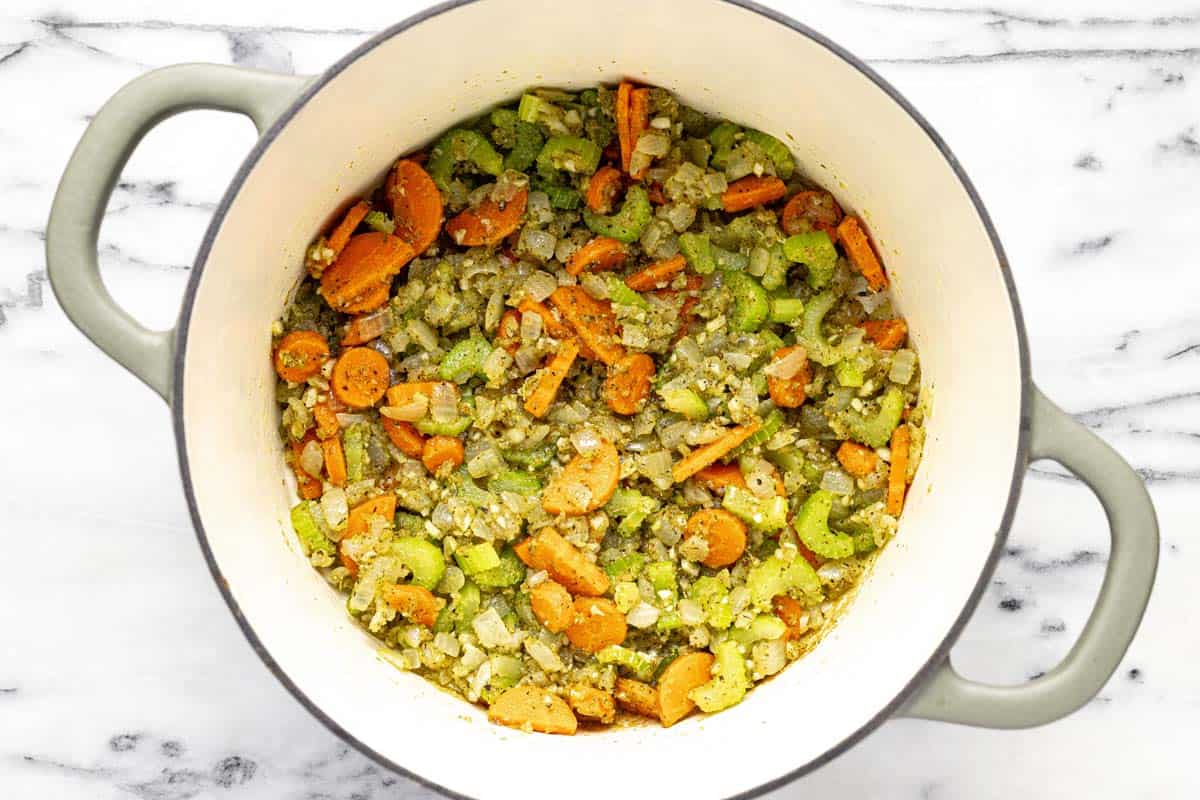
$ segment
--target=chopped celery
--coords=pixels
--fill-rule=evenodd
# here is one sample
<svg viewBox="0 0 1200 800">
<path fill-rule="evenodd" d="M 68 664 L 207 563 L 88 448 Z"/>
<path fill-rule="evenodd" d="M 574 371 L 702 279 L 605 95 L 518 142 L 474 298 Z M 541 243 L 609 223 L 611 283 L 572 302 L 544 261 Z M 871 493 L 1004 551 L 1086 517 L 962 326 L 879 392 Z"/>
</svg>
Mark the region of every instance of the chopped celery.
<svg viewBox="0 0 1200 800">
<path fill-rule="evenodd" d="M 839 350 L 827 341 L 822 331 L 822 324 L 825 316 L 837 302 L 837 295 L 831 291 L 825 291 L 811 298 L 804 309 L 802 323 L 798 336 L 799 342 L 805 346 L 809 358 L 825 366 L 833 366 L 840 358 Z"/>
<path fill-rule="evenodd" d="M 676 580 L 675 565 L 669 561 L 660 561 L 648 564 L 644 571 L 645 576 L 652 586 L 661 607 L 667 609 L 673 609 L 678 599 L 678 589 Z"/>
<path fill-rule="evenodd" d="M 713 149 L 711 164 L 714 168 L 723 170 L 736 143 L 737 137 L 741 131 L 741 127 L 726 121 L 720 123 L 709 133 L 708 140 Z"/>
<path fill-rule="evenodd" d="M 343 448 L 347 469 L 347 479 L 351 482 L 362 480 L 369 460 L 366 448 L 366 441 L 369 431 L 366 423 L 357 423 L 346 428 L 343 434 Z"/>
<path fill-rule="evenodd" d="M 712 576 L 704 576 L 697 579 L 692 585 L 689 595 L 691 599 L 700 605 L 704 612 L 707 624 L 716 629 L 721 630 L 729 628 L 733 620 L 733 613 L 729 598 L 729 592 L 725 585 L 717 578 Z"/>
<path fill-rule="evenodd" d="M 712 150 L 711 145 L 703 139 L 689 138 L 680 143 L 681 149 L 685 159 L 693 164 L 702 168 L 707 166 Z"/>
<path fill-rule="evenodd" d="M 452 629 L 456 630 L 460 633 L 471 631 L 471 623 L 478 611 L 481 601 L 480 588 L 468 580 L 453 599 L 451 603 L 442 609 L 434 625 L 434 632 L 447 632 Z"/>
<path fill-rule="evenodd" d="M 790 263 L 784 253 L 782 244 L 777 242 L 768 247 L 768 261 L 766 269 L 761 279 L 761 283 L 766 289 L 773 291 L 785 286 Z"/>
<path fill-rule="evenodd" d="M 796 234 L 785 240 L 783 246 L 784 255 L 791 261 L 805 264 L 808 268 L 808 283 L 814 289 L 819 290 L 826 286 L 832 278 L 837 262 L 837 251 L 828 234 L 822 230 L 814 230 Z"/>
<path fill-rule="evenodd" d="M 630 580 L 622 580 L 614 583 L 612 590 L 613 601 L 620 612 L 626 614 L 641 603 L 641 597 L 638 585 Z"/>
<path fill-rule="evenodd" d="M 646 518 L 660 507 L 660 503 L 655 498 L 649 497 L 634 489 L 617 488 L 603 509 L 611 516 L 621 518 L 617 528 L 618 532 L 625 535 L 631 535 L 637 532 Z"/>
<path fill-rule="evenodd" d="M 753 619 L 748 627 L 743 629 L 735 628 L 730 631 L 729 637 L 744 645 L 748 645 L 761 640 L 772 640 L 777 639 L 787 631 L 787 625 L 774 615 L 768 614 L 760 614 Z"/>
<path fill-rule="evenodd" d="M 636 291 L 632 289 L 621 279 L 615 276 L 608 276 L 608 282 L 609 298 L 613 303 L 645 309 L 649 309 L 649 303 Z"/>
<path fill-rule="evenodd" d="M 425 530 L 425 521 L 423 517 L 415 514 L 400 511 L 396 513 L 394 521 L 394 527 L 399 532 L 406 532 L 412 534 L 423 534 Z"/>
<path fill-rule="evenodd" d="M 491 494 L 477 485 L 465 468 L 460 468 L 455 475 L 458 486 L 457 495 L 470 504 L 480 508 L 489 506 L 495 499 Z"/>
<path fill-rule="evenodd" d="M 479 335 L 457 342 L 446 355 L 439 366 L 439 377 L 443 380 L 463 384 L 474 375 L 483 375 L 483 364 L 492 349 L 491 343 Z"/>
<path fill-rule="evenodd" d="M 596 171 L 601 155 L 601 148 L 594 143 L 584 138 L 562 135 L 556 135 L 547 140 L 538 155 L 536 160 L 538 172 L 543 178 L 552 179 L 556 172 L 563 171 L 576 174 L 589 175 Z"/>
<path fill-rule="evenodd" d="M 606 216 L 597 214 L 588 209 L 584 209 L 583 216 L 586 226 L 594 233 L 616 239 L 625 243 L 631 243 L 639 239 L 652 217 L 652 209 L 647 191 L 640 185 L 633 185 L 627 192 L 621 209 L 613 215 Z"/>
<path fill-rule="evenodd" d="M 483 542 L 478 544 L 460 548 L 454 554 L 458 566 L 469 576 L 497 567 L 501 562 L 499 556 L 490 542 Z"/>
<path fill-rule="evenodd" d="M 364 223 L 375 231 L 390 234 L 394 233 L 395 225 L 394 221 L 385 212 L 374 210 L 365 215 Z"/>
<path fill-rule="evenodd" d="M 855 555 L 863 555 L 874 551 L 877 547 L 873 531 L 869 528 L 865 527 L 863 529 L 851 534 L 854 542 Z"/>
<path fill-rule="evenodd" d="M 765 457 L 772 463 L 786 472 L 802 476 L 805 463 L 805 458 L 801 450 L 794 447 L 788 447 L 768 452 Z"/>
<path fill-rule="evenodd" d="M 680 414 L 690 421 L 703 421 L 708 418 L 709 412 L 707 405 L 698 393 L 691 389 L 661 389 L 659 393 L 663 401 L 663 405 L 670 411 Z"/>
<path fill-rule="evenodd" d="M 310 556 L 315 553 L 321 553 L 327 556 L 334 556 L 337 552 L 337 547 L 322 531 L 314 516 L 321 512 L 312 501 L 303 501 L 291 509 L 290 515 L 292 524 L 306 556 Z"/>
<path fill-rule="evenodd" d="M 492 568 L 483 570 L 472 575 L 474 582 L 482 588 L 494 589 L 517 585 L 526 577 L 526 567 L 510 548 L 506 548 L 499 554 L 499 564 Z"/>
<path fill-rule="evenodd" d="M 641 681 L 649 681 L 653 676 L 658 662 L 653 656 L 618 645 L 608 645 L 596 654 L 597 660 L 603 664 L 614 664 L 627 670 Z"/>
<path fill-rule="evenodd" d="M 851 536 L 833 532 L 828 526 L 828 519 L 835 497 L 831 492 L 820 490 L 809 496 L 806 500 L 795 518 L 795 527 L 798 537 L 809 550 L 824 558 L 833 559 L 844 559 L 854 554 L 854 543 Z"/>
<path fill-rule="evenodd" d="M 532 166 L 542 147 L 543 137 L 536 126 L 528 122 L 520 120 L 516 112 L 509 109 L 495 109 L 491 115 L 491 121 L 495 128 L 492 135 L 497 144 L 510 150 L 504 160 L 504 168 L 524 172 Z"/>
<path fill-rule="evenodd" d="M 759 497 L 749 490 L 736 486 L 728 486 L 722 499 L 722 506 L 758 530 L 773 531 L 786 527 L 788 506 L 786 498 L 776 495 L 766 498 Z"/>
<path fill-rule="evenodd" d="M 733 294 L 734 306 L 730 318 L 731 328 L 736 331 L 749 332 L 758 330 L 766 320 L 769 311 L 768 298 L 765 290 L 753 277 L 743 272 L 731 271 L 725 273 L 725 282 Z"/>
<path fill-rule="evenodd" d="M 799 592 L 807 598 L 818 599 L 822 597 L 821 581 L 812 567 L 804 558 L 797 555 L 790 563 L 777 556 L 772 555 L 748 571 L 746 584 L 751 593 L 751 602 L 757 607 L 768 607 L 775 596 L 795 592 Z"/>
<path fill-rule="evenodd" d="M 417 421 L 413 424 L 422 434 L 429 435 L 458 436 L 473 424 L 473 417 L 468 414 L 461 414 L 449 422 L 437 422 L 427 416 Z"/>
<path fill-rule="evenodd" d="M 428 540 L 417 536 L 409 536 L 396 539 L 390 546 L 391 553 L 397 557 L 403 565 L 412 572 L 414 583 L 431 590 L 439 583 L 445 571 L 445 559 L 440 548 Z"/>
<path fill-rule="evenodd" d="M 517 114 L 520 120 L 529 123 L 534 123 L 538 121 L 541 116 L 549 110 L 553 108 L 552 104 L 533 94 L 527 93 L 520 98 Z"/>
<path fill-rule="evenodd" d="M 668 632 L 682 627 L 683 623 L 682 618 L 678 611 L 672 610 L 661 613 L 656 623 L 656 630 L 660 632 Z"/>
<path fill-rule="evenodd" d="M 544 180 L 538 180 L 531 183 L 534 189 L 546 193 L 552 208 L 563 210 L 574 210 L 581 204 L 582 199 L 578 191 L 571 187 L 555 185 Z"/>
<path fill-rule="evenodd" d="M 795 166 L 794 159 L 788 147 L 780 140 L 761 131 L 751 129 L 747 129 L 744 133 L 746 139 L 760 147 L 772 161 L 775 167 L 776 173 L 782 180 L 787 180 L 792 176 Z"/>
<path fill-rule="evenodd" d="M 541 483 L 535 476 L 528 472 L 515 470 L 509 470 L 498 473 L 489 480 L 488 485 L 489 491 L 498 493 L 507 491 L 526 496 L 534 495 L 540 491 L 542 487 Z"/>
<path fill-rule="evenodd" d="M 465 129 L 455 129 L 447 133 L 434 145 L 426 166 L 427 171 L 441 189 L 445 191 L 457 167 L 462 164 L 469 164 L 478 172 L 498 177 L 503 168 L 503 159 L 487 139 L 477 132 Z"/>
<path fill-rule="evenodd" d="M 713 273 L 716 267 L 708 234 L 686 232 L 679 235 L 678 241 L 680 249 L 692 270 L 701 275 L 705 275 Z"/>
<path fill-rule="evenodd" d="M 490 685 L 500 688 L 509 688 L 515 685 L 524 674 L 524 667 L 521 659 L 510 655 L 494 655 L 490 657 L 491 674 Z"/>
<path fill-rule="evenodd" d="M 771 410 L 763 420 L 761 425 L 735 452 L 739 454 L 743 454 L 768 441 L 780 430 L 784 421 L 783 413 L 777 408 Z"/>
<path fill-rule="evenodd" d="M 635 580 L 641 573 L 646 562 L 646 556 L 638 552 L 634 552 L 619 557 L 604 567 L 606 572 L 613 580 Z"/>
<path fill-rule="evenodd" d="M 740 272 L 746 270 L 749 264 L 749 257 L 737 251 L 732 250 L 728 250 L 713 243 L 710 248 L 716 267 L 722 270 Z"/>
<path fill-rule="evenodd" d="M 711 680 L 691 691 L 689 696 L 703 712 L 710 713 L 729 708 L 742 700 L 751 684 L 747 671 L 741 646 L 738 642 L 727 639 L 716 646 L 714 650 L 715 660 L 713 670 L 714 676 Z"/>
<path fill-rule="evenodd" d="M 904 408 L 904 398 L 902 390 L 895 386 L 889 386 L 880 402 L 879 410 L 874 416 L 869 418 L 856 412 L 847 412 L 846 423 L 853 438 L 873 448 L 879 448 L 887 445 L 894 430 L 900 423 Z"/>
<path fill-rule="evenodd" d="M 548 445 L 531 450 L 502 450 L 501 453 L 504 459 L 510 463 L 532 470 L 540 469 L 548 465 L 554 458 L 554 448 Z"/>
<path fill-rule="evenodd" d="M 773 323 L 790 323 L 801 317 L 804 309 L 804 303 L 801 299 L 795 298 L 782 297 L 770 299 L 770 305 L 769 320 Z"/>
<path fill-rule="evenodd" d="M 847 387 L 859 387 L 863 386 L 865 377 L 861 366 L 853 359 L 843 359 L 836 364 L 834 368 L 834 374 L 840 386 Z"/>
</svg>

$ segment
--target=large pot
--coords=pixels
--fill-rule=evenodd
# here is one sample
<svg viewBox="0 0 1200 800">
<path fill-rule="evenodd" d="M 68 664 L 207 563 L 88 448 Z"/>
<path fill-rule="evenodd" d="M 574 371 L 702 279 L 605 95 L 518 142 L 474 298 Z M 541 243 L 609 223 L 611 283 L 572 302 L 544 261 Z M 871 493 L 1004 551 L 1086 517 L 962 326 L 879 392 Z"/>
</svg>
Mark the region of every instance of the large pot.
<svg viewBox="0 0 1200 800">
<path fill-rule="evenodd" d="M 957 161 L 924 119 L 862 62 L 797 22 L 746 2 L 613 0 L 533 5 L 517 0 L 481 0 L 443 4 L 386 30 L 314 80 L 212 65 L 183 65 L 154 71 L 127 85 L 97 113 L 69 163 L 54 202 L 47 233 L 48 274 L 63 308 L 84 334 L 164 397 L 171 405 L 183 483 L 202 551 L 233 614 L 267 667 L 326 725 L 380 762 L 453 794 L 487 798 L 548 796 L 568 788 L 576 800 L 611 797 L 616 785 L 646 796 L 727 797 L 765 792 L 827 761 L 897 714 L 992 727 L 1036 726 L 1068 714 L 1092 697 L 1115 669 L 1136 630 L 1152 586 L 1157 560 L 1157 527 L 1151 503 L 1138 477 L 1109 447 L 1050 403 L 1031 382 L 1026 339 L 1008 265 L 988 216 Z M 666 87 L 697 108 L 723 112 L 792 141 L 801 168 L 867 221 L 889 265 L 899 306 L 908 320 L 934 400 L 926 450 L 896 539 L 882 554 L 849 611 L 816 650 L 726 712 L 663 729 L 654 726 L 559 737 L 525 734 L 487 724 L 483 712 L 384 662 L 286 532 L 289 502 L 269 357 L 270 330 L 301 275 L 304 248 L 341 202 L 377 183 L 393 160 L 470 113 L 513 97 L 528 85 L 585 85 L 626 76 Z M 1098 602 L 1078 642 L 1059 667 L 1023 686 L 1001 687 L 969 682 L 948 666 L 947 653 L 984 591 L 1005 541 L 1026 468 L 1039 457 L 1057 459 L 1095 490 L 1109 517 L 1113 549 Z M 175 331 L 148 332 L 115 305 L 99 278 L 96 248 L 99 221 L 118 173 L 144 132 L 175 112 L 213 107 L 248 114 L 262 134 L 223 198 L 199 250 Z M 706 754 L 718 751 L 722 768 L 706 768 Z"/>
</svg>

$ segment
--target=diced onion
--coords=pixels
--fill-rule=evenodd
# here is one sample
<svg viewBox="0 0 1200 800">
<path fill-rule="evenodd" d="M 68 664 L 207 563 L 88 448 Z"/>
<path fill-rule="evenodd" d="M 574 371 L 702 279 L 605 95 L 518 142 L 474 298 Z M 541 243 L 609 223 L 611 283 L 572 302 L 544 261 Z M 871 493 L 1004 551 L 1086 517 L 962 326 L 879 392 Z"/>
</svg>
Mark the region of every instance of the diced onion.
<svg viewBox="0 0 1200 800">
<path fill-rule="evenodd" d="M 311 476 L 316 478 L 320 477 L 323 465 L 323 453 L 321 445 L 315 440 L 310 440 L 305 445 L 300 455 L 299 462 L 302 469 Z"/>
<path fill-rule="evenodd" d="M 539 302 L 543 301 L 558 288 L 558 283 L 554 276 L 539 270 L 533 272 L 525 281 L 523 286 L 527 296 Z"/>
<path fill-rule="evenodd" d="M 488 649 L 506 646 L 511 643 L 512 636 L 495 608 L 490 607 L 481 613 L 477 614 L 472 622 L 472 627 L 482 645 Z"/>
<path fill-rule="evenodd" d="M 451 422 L 458 416 L 457 403 L 457 393 L 451 384 L 440 382 L 434 384 L 430 406 L 430 411 L 434 421 L 441 423 Z"/>
<path fill-rule="evenodd" d="M 424 393 L 416 393 L 408 403 L 398 406 L 384 406 L 380 408 L 380 414 L 384 417 L 395 420 L 412 422 L 424 418 L 429 407 L 429 399 Z"/>
<path fill-rule="evenodd" d="M 647 628 L 656 623 L 660 615 L 659 609 L 654 606 L 642 601 L 626 614 L 626 620 L 629 625 L 636 628 Z"/>
<path fill-rule="evenodd" d="M 695 601 L 688 599 L 682 599 L 678 605 L 678 611 L 682 622 L 686 625 L 693 626 L 702 623 L 705 619 L 705 613 L 701 605 Z"/>
<path fill-rule="evenodd" d="M 525 639 L 524 648 L 533 660 L 544 670 L 548 672 L 560 671 L 566 669 L 556 652 L 539 639 Z"/>
<path fill-rule="evenodd" d="M 836 583 L 842 580 L 845 574 L 845 569 L 841 564 L 834 562 L 825 562 L 817 571 L 818 576 L 826 583 Z"/>
<path fill-rule="evenodd" d="M 746 370 L 753 362 L 753 356 L 747 353 L 736 351 L 730 351 L 724 355 L 724 359 L 734 370 L 741 371 Z"/>
<path fill-rule="evenodd" d="M 320 502 L 322 513 L 329 527 L 335 531 L 343 526 L 348 516 L 349 510 L 346 492 L 341 487 L 330 487 L 323 492 Z"/>
<path fill-rule="evenodd" d="M 643 455 L 640 459 L 640 472 L 659 488 L 665 490 L 670 488 L 673 484 L 671 472 L 672 460 L 670 453 L 664 449 Z"/>
<path fill-rule="evenodd" d="M 639 136 L 633 152 L 642 153 L 652 157 L 660 157 L 666 155 L 670 149 L 670 138 L 667 134 L 656 131 L 648 131 Z"/>
<path fill-rule="evenodd" d="M 521 243 L 526 252 L 541 261 L 546 261 L 553 258 L 557 238 L 548 232 L 527 227 L 521 233 Z"/>
<path fill-rule="evenodd" d="M 521 313 L 520 332 L 520 336 L 523 341 L 529 343 L 534 342 L 541 334 L 543 327 L 543 319 L 540 313 L 530 311 Z"/>
<path fill-rule="evenodd" d="M 588 455 L 596 451 L 601 446 L 601 438 L 595 430 L 589 427 L 576 430 L 570 436 L 570 441 L 577 451 L 582 455 Z"/>
<path fill-rule="evenodd" d="M 409 332 L 415 342 L 424 350 L 432 350 L 436 348 L 438 340 L 436 332 L 426 323 L 422 320 L 418 319 L 411 319 L 408 323 Z"/>
<path fill-rule="evenodd" d="M 433 642 L 433 646 L 443 654 L 453 657 L 457 657 L 461 650 L 459 639 L 454 634 L 446 632 L 439 632 L 434 637 Z"/>
<path fill-rule="evenodd" d="M 491 383 L 501 382 L 509 366 L 513 363 L 513 359 L 502 347 L 494 347 L 482 364 L 482 371 Z"/>
<path fill-rule="evenodd" d="M 828 470 L 823 473 L 820 484 L 821 489 L 837 495 L 849 495 L 853 493 L 855 488 L 853 477 L 840 470 Z"/>
<path fill-rule="evenodd" d="M 360 414 L 346 413 L 338 413 L 335 415 L 340 428 L 346 428 L 364 421 L 364 416 Z"/>
<path fill-rule="evenodd" d="M 900 349 L 894 353 L 888 379 L 895 383 L 903 385 L 910 382 L 914 374 L 917 360 L 915 351 L 908 349 Z"/>
<path fill-rule="evenodd" d="M 755 671 L 765 676 L 776 674 L 787 665 L 786 648 L 786 637 L 781 637 L 773 640 L 760 641 L 754 644 L 751 653 Z"/>
<path fill-rule="evenodd" d="M 804 367 L 807 361 L 807 353 L 803 347 L 798 347 L 781 358 L 772 360 L 763 370 L 766 375 L 786 380 L 790 379 L 799 373 Z"/>
</svg>

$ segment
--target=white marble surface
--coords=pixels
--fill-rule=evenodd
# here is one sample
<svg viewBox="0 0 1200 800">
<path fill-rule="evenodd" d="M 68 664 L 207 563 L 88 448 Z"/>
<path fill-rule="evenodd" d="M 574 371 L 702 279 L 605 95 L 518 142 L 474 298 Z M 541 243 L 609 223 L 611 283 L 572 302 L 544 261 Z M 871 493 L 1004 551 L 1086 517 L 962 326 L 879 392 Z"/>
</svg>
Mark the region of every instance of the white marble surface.
<svg viewBox="0 0 1200 800">
<path fill-rule="evenodd" d="M 431 796 L 348 748 L 301 709 L 250 651 L 217 594 L 195 543 L 179 484 L 167 411 L 158 400 L 69 326 L 46 285 L 41 245 L 54 184 L 89 115 L 123 83 L 151 67 L 191 60 L 230 62 L 300 73 L 317 72 L 369 34 L 415 10 L 420 3 L 173 2 L 131 0 L 6 0 L 0 15 L 0 384 L 0 529 L 8 558 L 0 591 L 0 798 L 362 798 Z M 955 0 L 775 2 L 868 59 L 928 116 L 959 156 L 987 202 L 1011 258 L 1029 330 L 1035 377 L 1049 395 L 1116 446 L 1146 476 L 1159 511 L 1164 539 L 1158 586 L 1141 631 L 1116 675 L 1096 700 L 1067 720 L 1036 730 L 998 733 L 916 721 L 889 722 L 852 751 L 776 796 L 915 798 L 1179 798 L 1200 796 L 1194 753 L 1200 722 L 1196 501 L 1200 477 L 1200 266 L 1194 242 L 1200 178 L 1200 6 L 1181 0 L 1048 2 L 995 0 L 986 9 Z M 1006 558 L 954 654 L 957 666 L 974 677 L 1017 682 L 1052 666 L 1078 633 L 1099 584 L 1107 551 L 1103 514 L 1086 489 L 1047 464 L 1034 469 L 1027 483 Z M 168 122 L 152 133 L 133 158 L 108 211 L 101 243 L 105 278 L 117 298 L 148 324 L 170 325 L 203 227 L 254 134 L 244 119 L 197 112 Z"/>
</svg>

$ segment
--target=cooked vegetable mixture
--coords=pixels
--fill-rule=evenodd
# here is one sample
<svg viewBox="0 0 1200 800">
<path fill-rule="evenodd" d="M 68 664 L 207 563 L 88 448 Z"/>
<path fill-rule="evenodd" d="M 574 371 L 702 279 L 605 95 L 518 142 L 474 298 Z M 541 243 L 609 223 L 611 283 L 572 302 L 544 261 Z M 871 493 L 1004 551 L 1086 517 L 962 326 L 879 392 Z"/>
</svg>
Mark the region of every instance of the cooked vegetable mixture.
<svg viewBox="0 0 1200 800">
<path fill-rule="evenodd" d="M 358 202 L 306 253 L 307 276 L 273 334 L 282 435 L 301 499 L 290 516 L 303 550 L 392 662 L 488 707 L 491 721 L 527 730 L 571 735 L 580 723 L 608 725 L 623 711 L 673 725 L 693 711 L 720 712 L 813 647 L 895 528 L 924 442 L 917 358 L 889 301 L 887 276 L 862 222 L 802 175 L 780 138 L 691 110 L 665 90 L 626 83 L 577 91 L 538 89 L 446 133 L 428 149 L 399 159 L 380 188 Z"/>
</svg>

